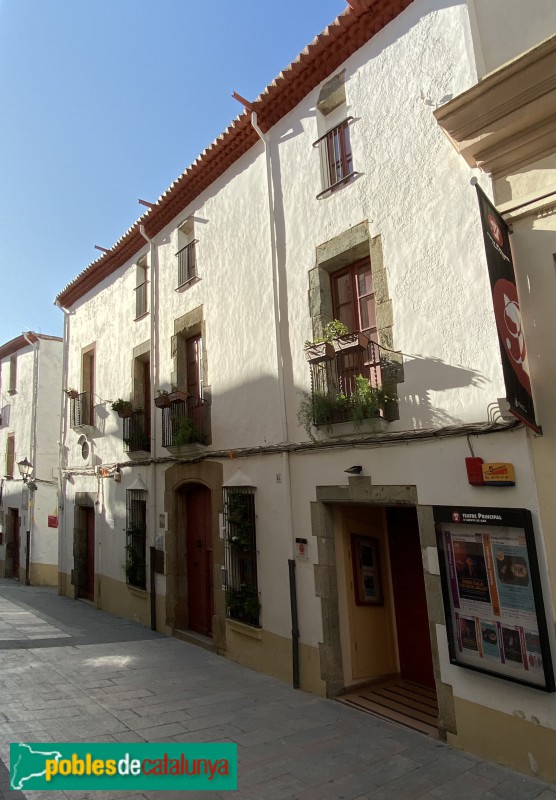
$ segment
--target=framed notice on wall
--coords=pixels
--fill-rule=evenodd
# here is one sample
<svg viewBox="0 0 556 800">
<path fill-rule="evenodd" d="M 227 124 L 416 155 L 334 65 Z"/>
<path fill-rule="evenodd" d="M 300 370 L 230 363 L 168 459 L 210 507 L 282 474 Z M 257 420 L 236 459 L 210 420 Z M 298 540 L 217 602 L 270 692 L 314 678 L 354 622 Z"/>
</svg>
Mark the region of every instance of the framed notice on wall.
<svg viewBox="0 0 556 800">
<path fill-rule="evenodd" d="M 452 663 L 551 692 L 556 691 L 530 510 L 512 509 L 438 506 L 434 508 L 450 657 Z"/>
</svg>

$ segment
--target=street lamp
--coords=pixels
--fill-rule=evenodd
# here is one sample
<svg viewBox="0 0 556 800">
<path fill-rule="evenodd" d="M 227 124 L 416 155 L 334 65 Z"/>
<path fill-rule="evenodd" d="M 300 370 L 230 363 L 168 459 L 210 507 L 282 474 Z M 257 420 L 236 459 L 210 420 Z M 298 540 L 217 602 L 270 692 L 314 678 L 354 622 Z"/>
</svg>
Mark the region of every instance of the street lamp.
<svg viewBox="0 0 556 800">
<path fill-rule="evenodd" d="M 35 483 L 32 479 L 33 466 L 31 462 L 25 457 L 22 461 L 18 462 L 18 467 L 23 481 L 28 487 L 30 491 L 34 491 L 37 488 Z"/>
</svg>

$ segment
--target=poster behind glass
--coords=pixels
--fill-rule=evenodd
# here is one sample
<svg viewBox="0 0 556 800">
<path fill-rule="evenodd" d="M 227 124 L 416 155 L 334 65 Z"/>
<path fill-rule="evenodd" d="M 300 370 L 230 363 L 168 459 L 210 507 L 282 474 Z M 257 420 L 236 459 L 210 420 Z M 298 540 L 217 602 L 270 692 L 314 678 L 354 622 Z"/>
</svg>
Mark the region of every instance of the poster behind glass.
<svg viewBox="0 0 556 800">
<path fill-rule="evenodd" d="M 554 691 L 554 679 L 530 512 L 524 509 L 434 507 L 451 662 L 487 672 L 549 691 Z"/>
</svg>

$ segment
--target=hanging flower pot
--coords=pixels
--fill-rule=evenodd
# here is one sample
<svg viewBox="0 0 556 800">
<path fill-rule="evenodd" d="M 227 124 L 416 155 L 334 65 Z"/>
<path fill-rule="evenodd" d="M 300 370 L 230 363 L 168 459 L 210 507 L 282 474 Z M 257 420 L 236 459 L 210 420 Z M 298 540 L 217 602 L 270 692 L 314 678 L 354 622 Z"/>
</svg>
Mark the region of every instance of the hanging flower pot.
<svg viewBox="0 0 556 800">
<path fill-rule="evenodd" d="M 133 412 L 133 407 L 131 402 L 124 400 L 121 398 L 112 403 L 112 409 L 117 413 L 120 418 L 128 418 L 132 416 Z"/>
<path fill-rule="evenodd" d="M 154 403 L 157 408 L 168 408 L 171 404 L 169 394 L 165 391 L 159 390 L 158 394 L 154 399 Z"/>
<path fill-rule="evenodd" d="M 354 332 L 345 334 L 334 339 L 333 342 L 335 352 L 345 355 L 367 349 L 369 342 L 369 338 L 360 332 Z"/>
<path fill-rule="evenodd" d="M 306 360 L 311 364 L 316 364 L 328 360 L 333 360 L 335 353 L 333 345 L 328 342 L 321 342 L 315 343 L 307 342 L 304 349 Z"/>
<path fill-rule="evenodd" d="M 175 390 L 168 394 L 169 401 L 171 404 L 181 402 L 185 402 L 188 396 L 187 393 L 181 390 Z"/>
</svg>

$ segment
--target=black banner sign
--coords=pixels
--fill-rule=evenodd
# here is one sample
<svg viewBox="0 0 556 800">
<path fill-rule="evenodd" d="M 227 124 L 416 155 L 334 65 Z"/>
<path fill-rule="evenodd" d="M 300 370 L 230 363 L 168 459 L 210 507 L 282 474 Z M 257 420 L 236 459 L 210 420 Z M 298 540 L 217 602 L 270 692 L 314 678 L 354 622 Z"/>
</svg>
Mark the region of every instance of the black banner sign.
<svg viewBox="0 0 556 800">
<path fill-rule="evenodd" d="M 509 237 L 509 230 L 507 224 L 477 184 L 477 191 L 495 316 L 498 334 L 507 399 L 512 413 L 537 433 L 543 433 L 536 421 L 527 361 L 527 355 Z"/>
</svg>

